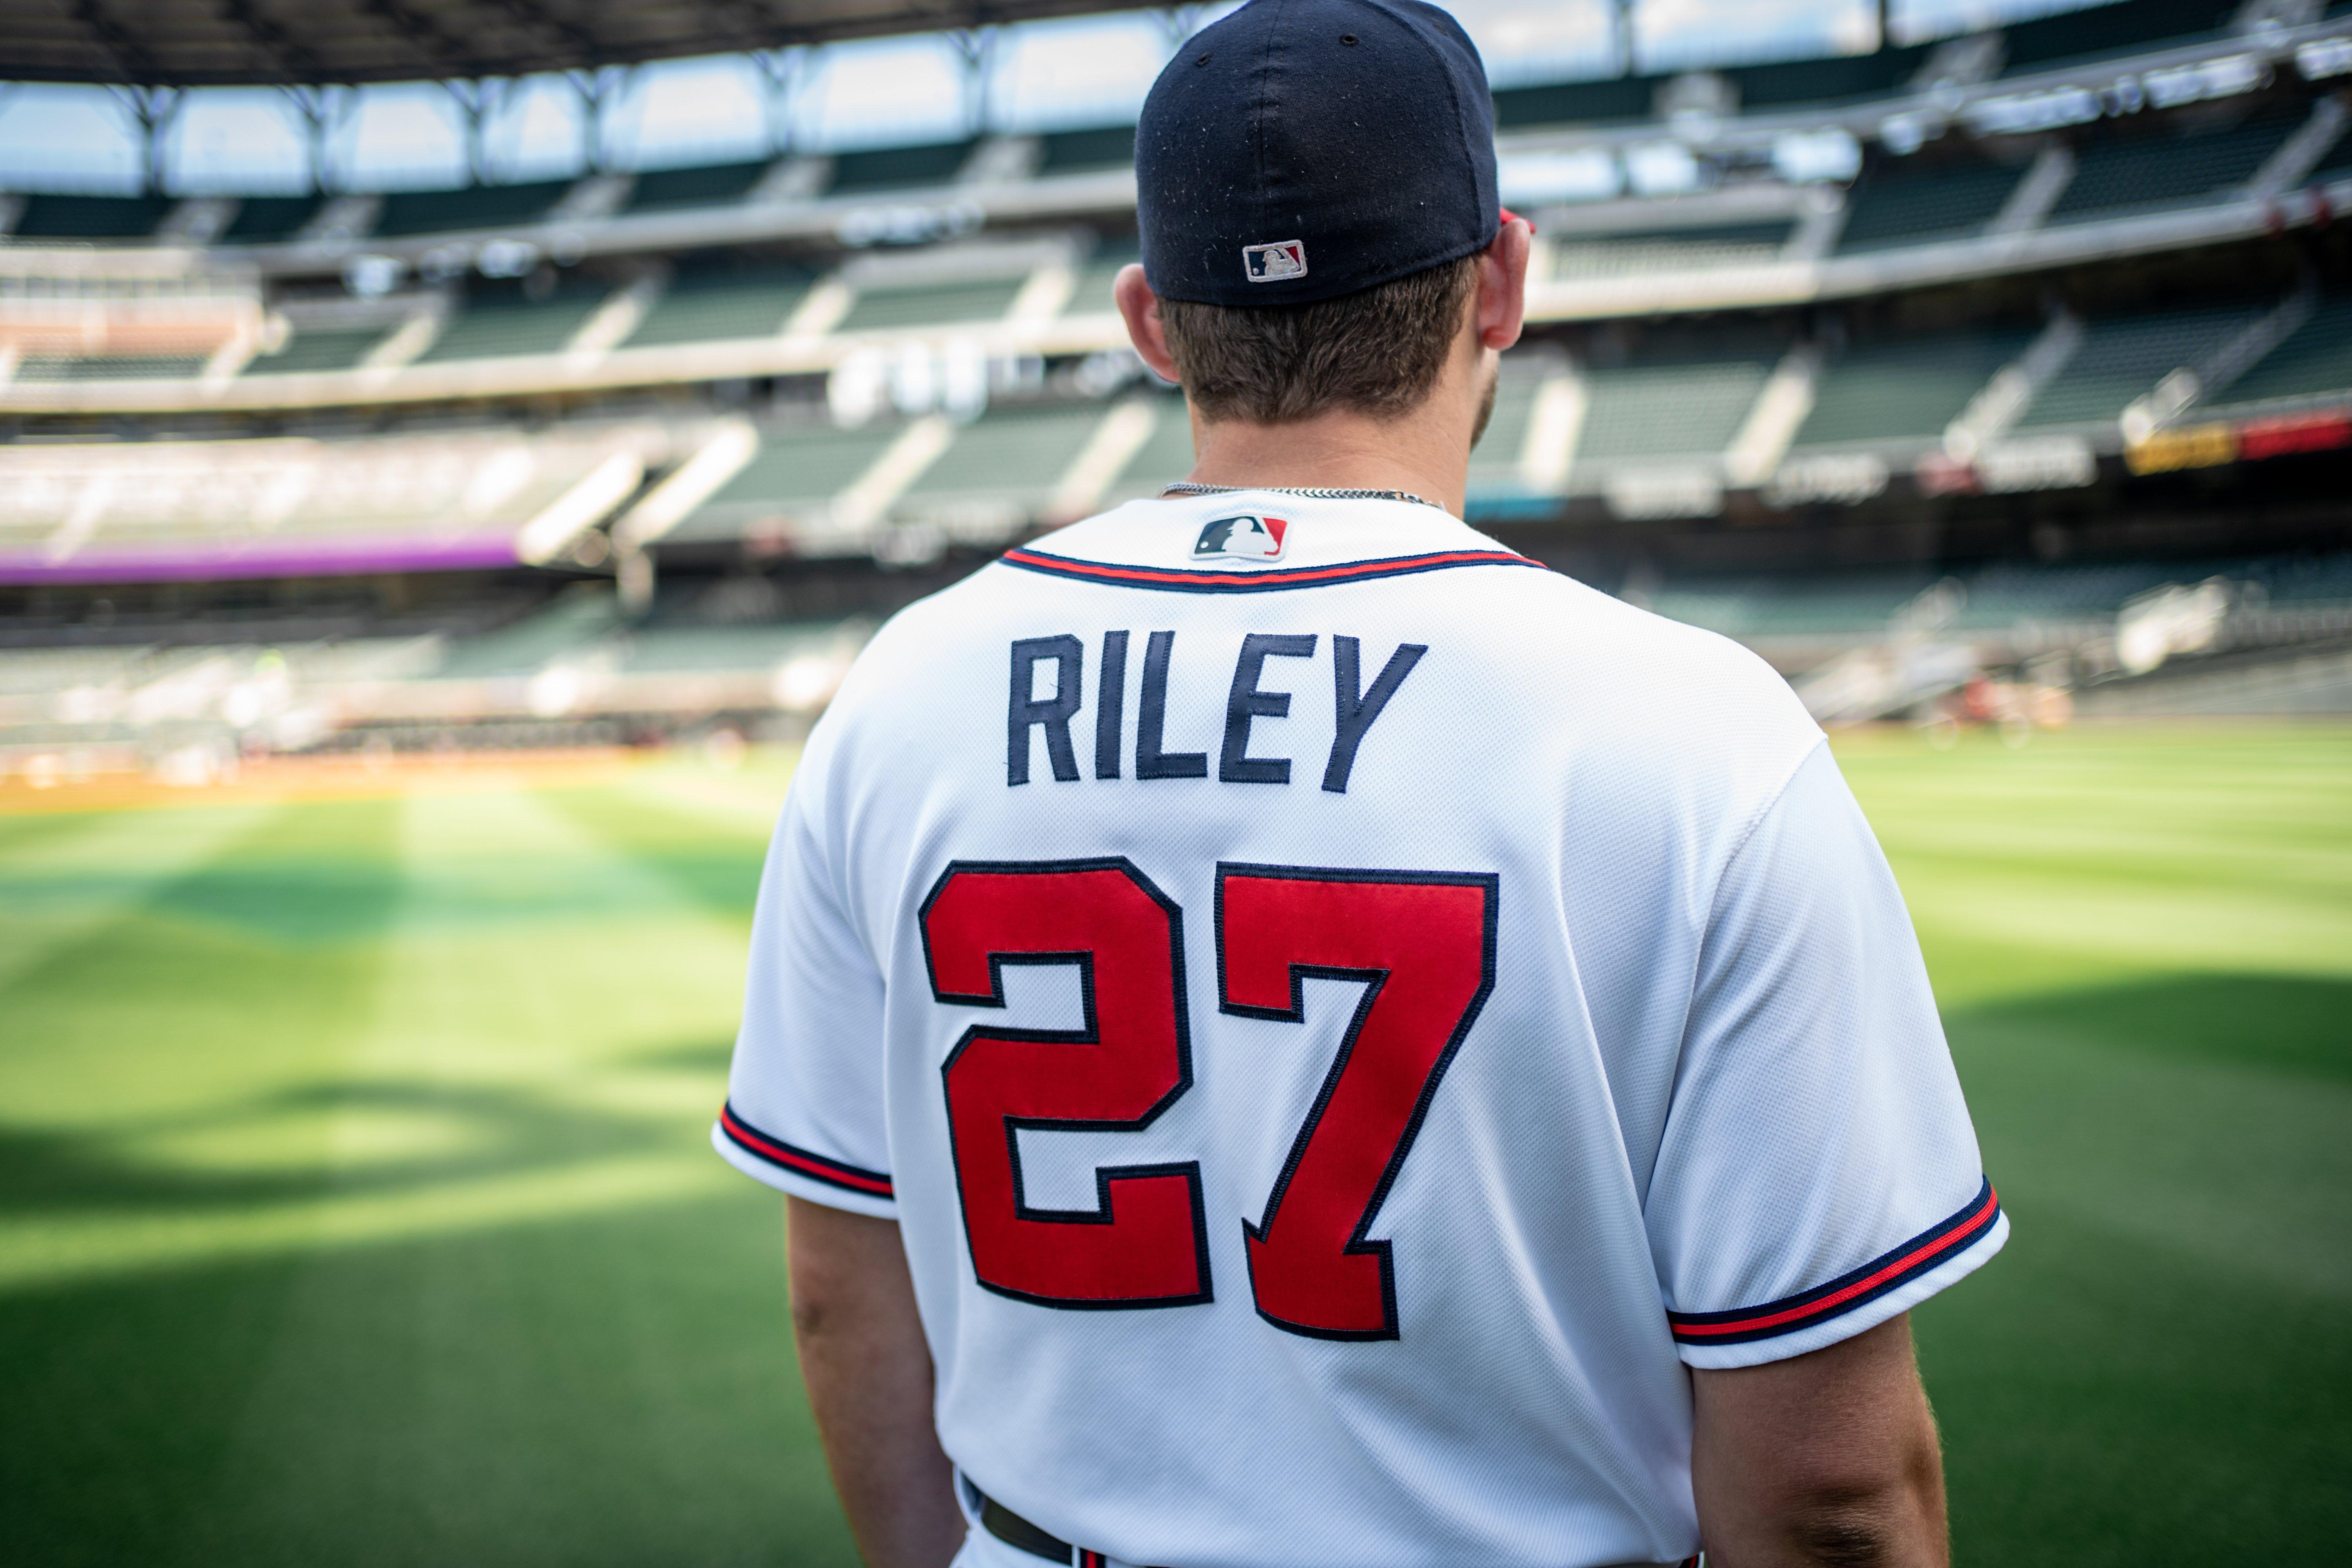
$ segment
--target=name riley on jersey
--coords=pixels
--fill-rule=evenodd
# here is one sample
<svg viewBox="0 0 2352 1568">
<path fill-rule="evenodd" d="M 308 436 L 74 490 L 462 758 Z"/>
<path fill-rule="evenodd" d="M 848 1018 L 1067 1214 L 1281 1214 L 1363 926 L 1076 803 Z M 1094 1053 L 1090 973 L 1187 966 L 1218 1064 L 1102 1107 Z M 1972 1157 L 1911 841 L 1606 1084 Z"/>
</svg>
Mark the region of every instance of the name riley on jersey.
<svg viewBox="0 0 2352 1568">
<path fill-rule="evenodd" d="M 1130 629 L 1113 629 L 1100 634 L 1094 723 L 1094 778 L 1116 781 L 1129 760 L 1136 779 L 1207 778 L 1206 751 L 1169 751 L 1165 731 L 1168 686 L 1177 641 L 1174 630 L 1152 630 L 1146 643 L 1130 751 L 1124 720 Z M 1007 734 L 1007 786 L 1032 782 L 1033 731 L 1042 731 L 1052 777 L 1058 782 L 1076 782 L 1081 777 L 1072 726 L 1084 702 L 1087 646 L 1075 632 L 1014 640 L 1011 645 Z M 1319 634 L 1249 633 L 1244 637 L 1231 674 L 1216 776 L 1221 783 L 1289 784 L 1292 758 L 1252 754 L 1252 728 L 1255 720 L 1288 718 L 1294 693 L 1264 689 L 1269 658 L 1314 659 L 1321 642 Z M 1321 776 L 1321 789 L 1345 794 L 1360 748 L 1374 723 L 1429 648 L 1423 644 L 1401 644 L 1390 654 L 1368 689 L 1361 683 L 1362 650 L 1359 637 L 1331 635 L 1334 730 Z"/>
</svg>

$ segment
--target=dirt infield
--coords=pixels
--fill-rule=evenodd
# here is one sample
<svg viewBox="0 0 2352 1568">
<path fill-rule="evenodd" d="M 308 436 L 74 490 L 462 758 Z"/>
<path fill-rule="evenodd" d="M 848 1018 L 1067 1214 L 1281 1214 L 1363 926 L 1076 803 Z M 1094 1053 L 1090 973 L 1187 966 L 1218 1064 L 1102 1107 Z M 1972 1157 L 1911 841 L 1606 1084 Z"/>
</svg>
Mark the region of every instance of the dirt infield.
<svg viewBox="0 0 2352 1568">
<path fill-rule="evenodd" d="M 0 779 L 0 815 L 100 811 L 246 804 L 258 801 L 380 798 L 429 793 L 461 794 L 486 790 L 560 788 L 609 783 L 661 758 L 659 752 L 611 748 L 267 757 L 240 764 L 232 776 L 200 784 L 172 784 L 142 773 L 107 770 L 80 778 L 58 774 L 40 784 L 19 773 Z"/>
</svg>

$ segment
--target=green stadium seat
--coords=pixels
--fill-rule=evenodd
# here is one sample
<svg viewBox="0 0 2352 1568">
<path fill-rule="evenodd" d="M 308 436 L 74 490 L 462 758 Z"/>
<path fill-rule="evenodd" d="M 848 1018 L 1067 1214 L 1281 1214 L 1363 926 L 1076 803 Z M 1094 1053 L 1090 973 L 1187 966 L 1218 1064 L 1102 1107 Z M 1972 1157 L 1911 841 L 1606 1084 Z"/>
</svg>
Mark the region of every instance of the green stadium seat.
<svg viewBox="0 0 2352 1568">
<path fill-rule="evenodd" d="M 2117 419 L 2129 402 L 2151 391 L 2163 376 L 2208 354 L 2252 323 L 2263 312 L 2259 309 L 2242 306 L 2216 306 L 2095 319 L 2086 323 L 2084 340 L 2060 372 L 2040 391 L 2019 421 L 2021 427 L 2053 426 Z"/>
<path fill-rule="evenodd" d="M 357 328 L 296 329 L 278 353 L 257 356 L 246 366 L 244 374 L 271 374 L 341 370 L 356 367 L 371 350 L 386 337 L 388 329 L 379 326 Z"/>
<path fill-rule="evenodd" d="M 1004 314 L 1026 279 L 1014 278 L 964 283 L 934 284 L 917 287 L 871 289 L 860 291 L 850 310 L 835 329 L 840 331 L 876 331 L 995 320 Z"/>
<path fill-rule="evenodd" d="M 2027 330 L 1995 330 L 1885 340 L 1854 345 L 1826 366 L 1816 384 L 1814 405 L 1794 439 L 1798 447 L 1938 436 L 2000 368 L 2021 353 L 2034 334 Z"/>
<path fill-rule="evenodd" d="M 1139 247 L 1132 241 L 1105 243 L 1078 268 L 1074 287 L 1063 314 L 1087 314 L 1106 312 L 1116 309 L 1111 296 L 1114 279 L 1124 267 L 1140 260 Z"/>
<path fill-rule="evenodd" d="M 1743 110 L 1786 105 L 1828 102 L 1885 96 L 1904 87 L 1921 69 L 1931 51 L 1930 46 L 1917 45 L 1875 50 L 1868 53 L 1733 68 L 1725 72 L 1736 88 Z"/>
<path fill-rule="evenodd" d="M 2154 44 L 2184 42 L 2223 30 L 2237 7 L 2237 0 L 2111 0 L 2108 4 L 2011 25 L 2004 31 L 2005 74 L 2014 76 L 2068 60 L 2092 58 L 2140 49 Z"/>
<path fill-rule="evenodd" d="M 775 521 L 818 512 L 836 494 L 864 473 L 900 433 L 898 426 L 840 431 L 826 426 L 782 426 L 763 432 L 761 447 L 752 459 L 701 507 L 664 537 L 664 543 L 730 542 Z"/>
<path fill-rule="evenodd" d="M 1867 172 L 1849 193 L 1849 213 L 1835 247 L 1839 254 L 1859 253 L 1914 243 L 1965 237 L 1979 232 L 1999 212 L 2025 173 L 2024 166 L 1984 163 L 1895 164 Z"/>
<path fill-rule="evenodd" d="M 386 195 L 373 232 L 381 237 L 394 237 L 531 224 L 543 217 L 574 184 L 569 179 L 499 185 L 479 185 L 453 190 L 392 193 Z"/>
<path fill-rule="evenodd" d="M 327 198 L 317 195 L 291 196 L 251 196 L 242 199 L 231 221 L 220 237 L 225 244 L 250 244 L 280 242 L 291 237 L 317 215 Z"/>
<path fill-rule="evenodd" d="M 775 336 L 812 284 L 813 275 L 803 267 L 789 262 L 735 266 L 723 264 L 682 267 L 626 341 L 626 347 L 646 347 L 690 342 Z"/>
<path fill-rule="evenodd" d="M 2045 221 L 2055 224 L 2105 217 L 2124 210 L 2169 205 L 2223 195 L 2249 179 L 2304 121 L 2306 111 L 2298 104 L 2263 114 L 2236 127 L 2092 142 L 2077 149 L 2075 174 Z"/>
<path fill-rule="evenodd" d="M 1589 237 L 1568 233 L 1550 239 L 1554 279 L 1618 277 L 1764 263 L 1776 259 L 1794 226 L 1789 220 L 1696 228 L 1632 231 Z"/>
<path fill-rule="evenodd" d="M 1041 153 L 1036 174 L 1045 175 L 1130 166 L 1133 163 L 1136 129 L 1132 124 L 1096 129 L 1051 132 L 1041 137 Z"/>
<path fill-rule="evenodd" d="M 864 150 L 836 154 L 825 195 L 839 195 L 940 185 L 951 182 L 969 159 L 978 142 L 967 140 L 952 142 Z"/>
<path fill-rule="evenodd" d="M 501 280 L 478 287 L 416 363 L 443 363 L 463 359 L 560 352 L 611 292 L 610 286 L 599 280 L 568 278 L 541 298 L 531 299 L 520 280 Z"/>
<path fill-rule="evenodd" d="M 14 378 L 22 382 L 102 381 L 192 378 L 200 374 L 206 360 L 202 356 L 131 355 L 96 357 L 27 355 L 17 363 Z"/>
<path fill-rule="evenodd" d="M 530 674 L 560 656 L 608 636 L 621 626 L 621 616 L 611 590 L 601 585 L 581 584 L 559 596 L 546 607 L 508 626 L 453 642 L 433 676 L 439 679 L 478 678 Z"/>
<path fill-rule="evenodd" d="M 925 501 L 1009 502 L 1028 512 L 1042 507 L 1066 469 L 1107 416 L 1105 405 L 1090 402 L 1073 407 L 994 409 L 960 432 L 951 446 L 910 486 L 905 499 L 917 511 Z"/>
<path fill-rule="evenodd" d="M 1483 437 L 1474 449 L 1467 480 L 1471 502 L 1522 497 L 1528 491 L 1518 467 L 1540 387 L 1559 367 L 1553 359 L 1523 353 L 1506 355 L 1501 364 L 1493 411 Z"/>
<path fill-rule="evenodd" d="M 119 239 L 148 237 L 177 202 L 165 196 L 135 196 L 130 197 L 36 195 L 25 197 L 25 205 L 10 233 L 16 238 Z"/>
<path fill-rule="evenodd" d="M 757 184 L 772 165 L 772 160 L 761 159 L 745 162 L 647 171 L 637 174 L 622 211 L 631 213 L 724 205 L 741 200 Z"/>
<path fill-rule="evenodd" d="M 1655 92 L 1664 79 L 1654 77 L 1629 77 L 1502 89 L 1493 94 L 1497 128 L 1506 131 L 1535 126 L 1632 121 L 1649 117 Z"/>
<path fill-rule="evenodd" d="M 654 626 L 632 633 L 618 666 L 624 674 L 684 673 L 760 670 L 771 669 L 794 658 L 840 647 L 844 640 L 844 622 L 802 622 L 762 625 L 709 626 Z"/>
<path fill-rule="evenodd" d="M 1577 452 L 1578 459 L 1717 455 L 1727 448 L 1753 405 L 1778 356 L 1693 353 L 1641 356 L 1626 365 L 1590 370 L 1586 377 L 1589 405 Z"/>
<path fill-rule="evenodd" d="M 2209 403 L 2235 405 L 2338 393 L 2352 396 L 2352 296 L 2338 294 L 2323 298 L 2305 323 L 2228 387 L 2208 391 Z"/>
<path fill-rule="evenodd" d="M 1195 457 L 1188 413 L 1182 398 L 1171 392 L 1158 397 L 1155 424 L 1149 437 L 1123 468 L 1105 499 L 1105 505 L 1137 496 L 1158 496 L 1166 484 L 1183 479 L 1194 468 Z"/>
</svg>

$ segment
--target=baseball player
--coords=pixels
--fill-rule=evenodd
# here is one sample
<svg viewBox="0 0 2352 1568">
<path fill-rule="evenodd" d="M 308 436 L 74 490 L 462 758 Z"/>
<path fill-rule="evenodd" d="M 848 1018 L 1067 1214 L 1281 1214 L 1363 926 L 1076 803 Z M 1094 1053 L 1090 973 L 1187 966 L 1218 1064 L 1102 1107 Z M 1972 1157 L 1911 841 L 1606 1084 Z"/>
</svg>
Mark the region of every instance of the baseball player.
<svg viewBox="0 0 2352 1568">
<path fill-rule="evenodd" d="M 1030 542 L 884 626 L 810 738 L 767 862 L 719 1153 L 787 1195 L 794 1321 L 804 1374 L 847 1517 L 877 1567 L 1590 1568 L 1605 1564 L 1935 1564 L 1946 1560 L 1940 1463 L 1904 1314 L 1985 1262 L 2005 1238 L 1898 890 L 1815 725 L 1771 670 L 1731 642 L 1644 613 L 1549 572 L 1461 521 L 1467 459 L 1520 321 L 1532 231 L 1497 205 L 1490 97 L 1475 50 L 1445 14 L 1414 0 L 1256 0 L 1187 43 L 1150 95 L 1137 143 L 1142 258 L 1116 285 L 1136 352 L 1188 395 L 1198 462 L 1189 481 Z"/>
</svg>

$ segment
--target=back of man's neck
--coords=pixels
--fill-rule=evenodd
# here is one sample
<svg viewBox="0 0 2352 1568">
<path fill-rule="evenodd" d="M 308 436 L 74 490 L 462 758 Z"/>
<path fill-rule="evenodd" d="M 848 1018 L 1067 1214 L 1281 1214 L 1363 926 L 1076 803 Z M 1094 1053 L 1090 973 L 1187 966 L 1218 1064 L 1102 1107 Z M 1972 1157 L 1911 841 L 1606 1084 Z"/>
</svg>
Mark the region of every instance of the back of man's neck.
<svg viewBox="0 0 2352 1568">
<path fill-rule="evenodd" d="M 1240 488 L 1360 489 L 1405 492 L 1434 503 L 1459 516 L 1463 510 L 1467 464 L 1466 433 L 1438 433 L 1413 416 L 1385 422 L 1353 414 L 1333 414 L 1281 425 L 1195 421 L 1196 464 L 1187 479 L 1196 483 Z"/>
</svg>

